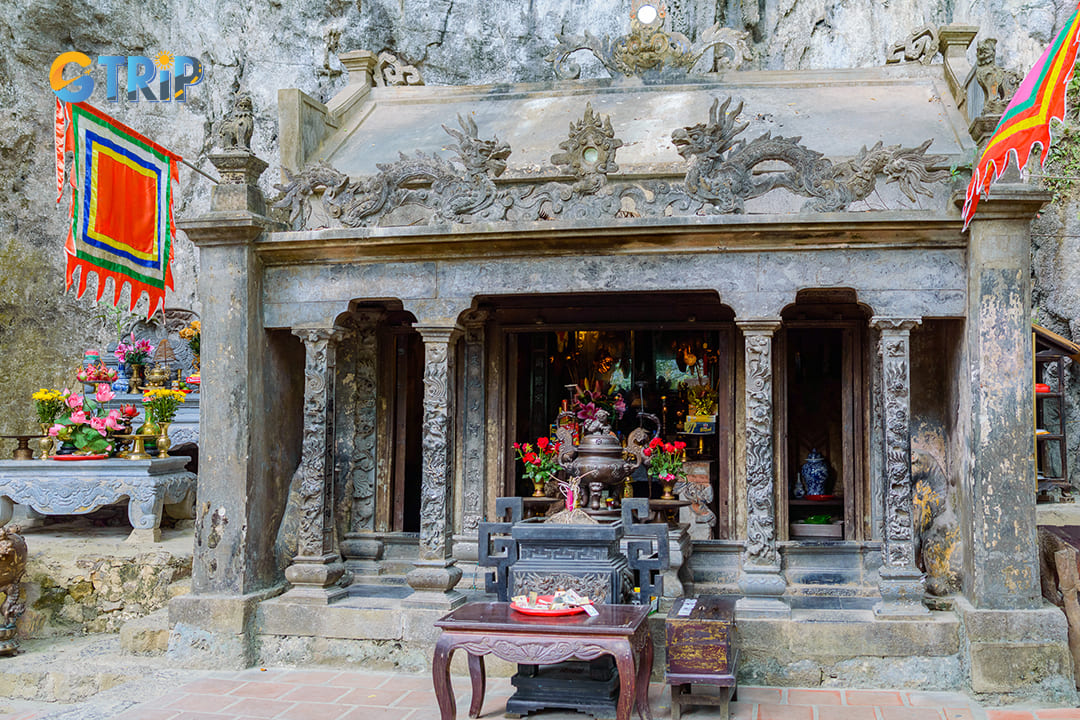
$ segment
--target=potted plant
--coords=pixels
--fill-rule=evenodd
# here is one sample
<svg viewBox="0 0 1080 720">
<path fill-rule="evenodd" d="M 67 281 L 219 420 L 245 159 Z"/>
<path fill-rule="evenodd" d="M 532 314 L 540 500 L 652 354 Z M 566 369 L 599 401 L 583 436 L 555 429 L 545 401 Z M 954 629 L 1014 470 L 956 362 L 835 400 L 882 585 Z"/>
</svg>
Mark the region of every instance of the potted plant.
<svg viewBox="0 0 1080 720">
<path fill-rule="evenodd" d="M 663 491 L 661 499 L 666 500 L 676 499 L 672 493 L 676 483 L 685 479 L 686 475 L 684 468 L 685 450 L 686 444 L 680 441 L 665 443 L 661 437 L 654 437 L 643 451 L 648 465 L 648 473 L 651 478 L 660 483 Z"/>
<path fill-rule="evenodd" d="M 127 366 L 130 372 L 128 392 L 134 392 L 142 386 L 143 380 L 142 372 L 146 362 L 154 351 L 154 346 L 146 339 L 135 340 L 133 332 L 130 336 L 131 343 L 121 341 L 114 352 L 117 361 Z"/>
<path fill-rule="evenodd" d="M 46 459 L 53 449 L 54 439 L 49 433 L 50 428 L 56 423 L 57 418 L 65 408 L 65 397 L 59 390 L 43 388 L 32 395 L 38 420 L 43 436 L 39 443 L 41 451 L 40 459 Z"/>
<path fill-rule="evenodd" d="M 144 393 L 143 400 L 147 422 L 138 430 L 139 434 L 156 434 L 155 445 L 159 457 L 166 457 L 170 442 L 168 435 L 168 427 L 174 419 L 179 405 L 185 401 L 186 395 L 183 391 L 163 388 L 151 388 Z"/>
<path fill-rule="evenodd" d="M 107 384 L 102 383 L 97 385 L 93 398 L 63 391 L 62 395 L 64 399 L 64 404 L 48 434 L 61 440 L 61 448 L 57 451 L 57 455 L 94 455 L 103 454 L 112 449 L 113 441 L 108 435 L 109 430 L 121 431 L 120 411 L 116 409 L 106 411 L 105 404 L 114 398 L 115 394 Z"/>
<path fill-rule="evenodd" d="M 536 440 L 535 446 L 529 443 L 514 443 L 513 447 L 517 454 L 517 458 L 524 462 L 524 476 L 534 484 L 534 497 L 543 497 L 545 493 L 545 486 L 548 481 L 556 479 L 556 473 L 561 469 L 557 461 L 560 444 L 552 442 L 546 437 L 541 437 Z"/>
</svg>

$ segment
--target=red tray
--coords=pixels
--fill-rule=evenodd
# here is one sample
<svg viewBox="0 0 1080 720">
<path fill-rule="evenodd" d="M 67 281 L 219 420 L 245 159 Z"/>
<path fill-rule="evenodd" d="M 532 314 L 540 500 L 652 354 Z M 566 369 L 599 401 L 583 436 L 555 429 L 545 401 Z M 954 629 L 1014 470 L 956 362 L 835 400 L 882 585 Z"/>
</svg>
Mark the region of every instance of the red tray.
<svg viewBox="0 0 1080 720">
<path fill-rule="evenodd" d="M 105 459 L 109 456 L 105 454 L 79 455 L 71 454 L 73 455 L 60 455 L 52 456 L 52 460 L 65 461 L 98 460 Z"/>
<path fill-rule="evenodd" d="M 584 608 L 580 607 L 571 607 L 559 609 L 544 609 L 521 607 L 515 604 L 510 604 L 514 610 L 523 614 L 539 616 L 553 617 L 577 614 L 585 612 Z M 538 596 L 538 599 L 550 602 L 553 596 L 548 595 Z"/>
<path fill-rule="evenodd" d="M 824 501 L 828 501 L 836 499 L 836 495 L 832 494 L 827 495 L 806 495 L 805 499 L 819 502 Z"/>
</svg>

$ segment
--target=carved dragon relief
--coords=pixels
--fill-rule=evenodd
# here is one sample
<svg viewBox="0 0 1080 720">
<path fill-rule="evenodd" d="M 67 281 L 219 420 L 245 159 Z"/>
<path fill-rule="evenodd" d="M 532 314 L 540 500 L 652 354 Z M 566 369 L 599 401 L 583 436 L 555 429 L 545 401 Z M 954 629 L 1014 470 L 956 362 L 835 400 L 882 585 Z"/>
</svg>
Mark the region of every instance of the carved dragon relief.
<svg viewBox="0 0 1080 720">
<path fill-rule="evenodd" d="M 820 153 L 801 144 L 799 137 L 784 138 L 767 133 L 749 141 L 737 137 L 749 126 L 738 122 L 742 104 L 729 111 L 730 97 L 721 104 L 717 98 L 710 108 L 708 122 L 674 130 L 671 137 L 677 151 L 689 163 L 682 182 L 662 180 L 612 181 L 608 176 L 618 171 L 615 154 L 624 141 L 615 136 L 609 117 L 595 113 L 589 104 L 580 122 L 574 122 L 551 163 L 575 179 L 572 184 L 554 181 L 517 182 L 497 185 L 494 180 L 504 172 L 511 147 L 497 138 L 481 139 L 472 119 L 458 117 L 462 132 L 442 126 L 455 140 L 456 163 L 427 153 L 401 154 L 398 162 L 378 165 L 379 174 L 354 180 L 326 164 L 314 164 L 295 175 L 286 170 L 287 184 L 275 186 L 283 194 L 274 207 L 288 210 L 293 229 L 309 228 L 313 198 L 321 192 L 321 203 L 330 219 L 346 227 L 454 222 L 529 221 L 568 218 L 653 217 L 745 213 L 745 202 L 779 188 L 807 198 L 802 212 L 837 212 L 869 197 L 882 174 L 914 202 L 918 195 L 933 196 L 927 185 L 947 179 L 949 171 L 929 169 L 944 164 L 944 156 L 926 154 L 931 140 L 913 148 L 878 143 L 846 161 L 835 164 Z"/>
</svg>

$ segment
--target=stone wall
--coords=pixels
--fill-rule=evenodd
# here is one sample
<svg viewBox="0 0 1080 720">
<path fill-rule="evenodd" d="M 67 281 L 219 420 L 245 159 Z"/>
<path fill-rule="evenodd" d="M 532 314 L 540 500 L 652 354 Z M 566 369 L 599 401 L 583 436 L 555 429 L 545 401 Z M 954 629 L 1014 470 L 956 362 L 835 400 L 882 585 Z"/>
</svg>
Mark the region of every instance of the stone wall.
<svg viewBox="0 0 1080 720">
<path fill-rule="evenodd" d="M 165 0 L 152 4 L 98 0 L 32 0 L 0 7 L 0 34 L 6 50 L 0 61 L 0 183 L 0 375 L 6 382 L 0 403 L 0 434 L 32 429 L 29 394 L 42 385 L 61 384 L 86 346 L 102 346 L 115 339 L 90 298 L 79 301 L 63 293 L 63 243 L 66 233 L 66 202 L 54 205 L 52 139 L 53 97 L 46 80 L 51 61 L 62 51 L 79 50 L 92 56 L 168 52 L 197 56 L 205 64 L 205 80 L 191 90 L 189 103 L 105 103 L 99 90 L 92 101 L 207 171 L 212 125 L 227 111 L 237 90 L 252 95 L 256 117 L 254 149 L 272 165 L 261 181 L 268 194 L 280 176 L 277 151 L 277 90 L 295 86 L 324 102 L 342 87 L 345 78 L 337 54 L 352 49 L 392 50 L 420 69 L 429 85 L 551 80 L 551 67 L 542 60 L 560 33 L 622 34 L 627 26 L 629 0 L 485 2 L 478 0 L 333 0 L 272 0 L 266 3 Z M 753 32 L 754 67 L 798 69 L 865 66 L 883 64 L 888 46 L 924 23 L 968 23 L 980 25 L 999 38 L 998 56 L 1007 67 L 1024 71 L 1034 62 L 1073 7 L 1068 0 L 1034 3 L 1023 0 L 895 0 L 889 3 L 837 3 L 832 0 L 669 0 L 672 25 L 692 38 L 714 21 Z M 199 309 L 195 276 L 197 251 L 181 232 L 175 247 L 176 290 L 166 305 Z M 179 218 L 198 215 L 208 210 L 209 182 L 184 168 L 175 212 Z M 1066 247 L 1050 261 L 1050 272 L 1070 265 L 1071 249 Z M 1046 285 L 1051 299 L 1063 298 L 1069 287 Z M 599 74 L 598 65 L 583 62 L 585 76 Z"/>
<path fill-rule="evenodd" d="M 27 569 L 22 583 L 26 610 L 17 622 L 20 639 L 117 632 L 128 621 L 145 616 L 164 607 L 172 597 L 189 592 L 192 556 L 192 532 L 166 529 L 164 543 L 139 546 L 123 542 L 129 530 L 120 527 L 98 528 L 83 519 L 71 523 L 24 530 L 28 548 Z"/>
</svg>

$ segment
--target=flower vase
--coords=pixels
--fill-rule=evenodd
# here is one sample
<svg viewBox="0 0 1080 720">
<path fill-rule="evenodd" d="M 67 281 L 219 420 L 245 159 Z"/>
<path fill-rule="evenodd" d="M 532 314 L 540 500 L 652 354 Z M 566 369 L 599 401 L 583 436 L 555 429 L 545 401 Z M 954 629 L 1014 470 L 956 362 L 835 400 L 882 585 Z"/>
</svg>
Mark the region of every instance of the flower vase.
<svg viewBox="0 0 1080 720">
<path fill-rule="evenodd" d="M 117 371 L 117 379 L 113 382 L 111 387 L 114 392 L 120 393 L 129 391 L 130 384 L 127 367 L 126 363 L 119 363 Z"/>
<path fill-rule="evenodd" d="M 171 440 L 168 435 L 168 429 L 171 423 L 169 422 L 158 423 L 159 429 L 159 433 L 156 438 L 157 454 L 157 458 L 164 458 L 168 457 L 168 451 L 171 445 Z"/>
<path fill-rule="evenodd" d="M 673 493 L 675 482 L 674 476 L 666 476 L 659 479 L 662 490 L 661 500 L 674 500 L 676 499 Z"/>
<path fill-rule="evenodd" d="M 534 486 L 534 490 L 533 497 L 545 497 L 545 481 L 541 478 L 531 478 L 531 482 L 532 482 Z"/>
<path fill-rule="evenodd" d="M 40 425 L 43 437 L 38 442 L 41 452 L 40 459 L 49 459 L 55 444 L 55 439 L 49 433 L 50 428 L 52 427 L 52 423 L 41 423 Z"/>
</svg>

